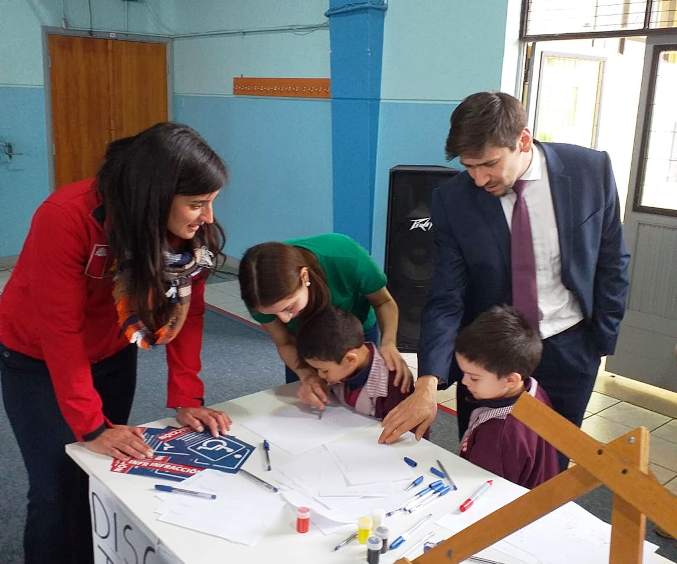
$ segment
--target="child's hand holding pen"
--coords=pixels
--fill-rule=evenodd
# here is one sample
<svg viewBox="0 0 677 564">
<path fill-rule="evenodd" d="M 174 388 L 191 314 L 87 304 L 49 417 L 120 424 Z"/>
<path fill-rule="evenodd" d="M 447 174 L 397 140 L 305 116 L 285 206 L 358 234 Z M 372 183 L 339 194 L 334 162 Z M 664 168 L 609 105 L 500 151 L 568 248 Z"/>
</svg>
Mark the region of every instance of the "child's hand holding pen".
<svg viewBox="0 0 677 564">
<path fill-rule="evenodd" d="M 301 382 L 298 392 L 298 397 L 303 403 L 308 405 L 315 409 L 322 411 L 329 400 L 328 397 L 328 388 L 326 382 L 318 376 L 310 376 L 304 378 Z"/>
</svg>

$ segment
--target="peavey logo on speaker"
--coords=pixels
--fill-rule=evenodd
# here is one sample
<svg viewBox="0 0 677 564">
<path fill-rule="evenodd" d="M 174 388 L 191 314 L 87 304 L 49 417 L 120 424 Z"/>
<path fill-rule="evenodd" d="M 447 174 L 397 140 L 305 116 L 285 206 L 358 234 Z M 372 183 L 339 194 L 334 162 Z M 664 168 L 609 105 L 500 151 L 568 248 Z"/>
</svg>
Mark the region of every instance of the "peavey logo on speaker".
<svg viewBox="0 0 677 564">
<path fill-rule="evenodd" d="M 426 217 L 424 218 L 415 219 L 411 220 L 411 225 L 409 230 L 420 229 L 423 231 L 428 231 L 432 229 L 433 225 L 430 217 Z"/>
</svg>

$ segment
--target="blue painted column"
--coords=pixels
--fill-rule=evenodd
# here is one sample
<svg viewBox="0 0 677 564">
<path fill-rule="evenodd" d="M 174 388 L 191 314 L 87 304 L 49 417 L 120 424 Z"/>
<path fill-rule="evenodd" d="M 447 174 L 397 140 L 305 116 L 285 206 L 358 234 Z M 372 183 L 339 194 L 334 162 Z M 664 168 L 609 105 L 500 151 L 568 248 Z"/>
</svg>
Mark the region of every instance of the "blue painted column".
<svg viewBox="0 0 677 564">
<path fill-rule="evenodd" d="M 333 219 L 334 231 L 349 235 L 370 251 L 371 244 L 380 97 L 384 18 L 387 7 L 383 0 L 369 0 L 361 2 L 352 2 L 348 0 L 330 0 L 330 8 L 325 14 L 330 20 L 331 64 L 333 188 Z"/>
</svg>

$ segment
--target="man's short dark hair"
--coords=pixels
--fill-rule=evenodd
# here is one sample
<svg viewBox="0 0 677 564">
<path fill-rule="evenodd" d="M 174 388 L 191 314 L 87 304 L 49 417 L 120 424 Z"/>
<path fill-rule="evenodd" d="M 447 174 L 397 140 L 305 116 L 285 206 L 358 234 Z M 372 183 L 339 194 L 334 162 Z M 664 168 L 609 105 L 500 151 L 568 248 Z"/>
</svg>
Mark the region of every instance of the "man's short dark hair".
<svg viewBox="0 0 677 564">
<path fill-rule="evenodd" d="M 329 305 L 324 309 L 310 318 L 301 325 L 297 334 L 296 343 L 298 354 L 303 359 L 313 359 L 340 363 L 349 350 L 361 347 L 364 343 L 364 332 L 361 322 L 352 314 Z"/>
<path fill-rule="evenodd" d="M 520 374 L 524 379 L 531 376 L 540 361 L 542 352 L 542 344 L 539 333 L 530 326 L 522 315 L 511 306 L 495 306 L 479 315 L 474 321 L 460 332 L 455 343 L 455 352 L 471 362 L 503 378 L 513 372 Z"/>
<path fill-rule="evenodd" d="M 466 155 L 471 156 L 481 154 L 487 145 L 492 145 L 498 147 L 506 147 L 512 150 L 516 149 L 516 141 L 521 132 L 527 125 L 527 117 L 525 109 L 519 100 L 505 93 L 499 92 L 480 92 L 471 95 L 464 99 L 451 114 L 451 125 L 445 148 L 447 158 L 451 160 L 460 155 Z"/>
</svg>

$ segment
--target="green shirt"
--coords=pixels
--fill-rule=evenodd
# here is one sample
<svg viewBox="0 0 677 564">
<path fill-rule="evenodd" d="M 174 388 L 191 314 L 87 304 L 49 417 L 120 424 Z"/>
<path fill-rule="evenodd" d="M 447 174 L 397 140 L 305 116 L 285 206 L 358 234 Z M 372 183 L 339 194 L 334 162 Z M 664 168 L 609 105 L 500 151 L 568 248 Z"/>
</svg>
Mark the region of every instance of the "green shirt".
<svg viewBox="0 0 677 564">
<path fill-rule="evenodd" d="M 375 311 L 365 296 L 377 291 L 386 286 L 386 276 L 370 257 L 366 250 L 349 237 L 338 233 L 329 233 L 311 237 L 288 240 L 284 243 L 308 250 L 314 254 L 325 275 L 331 295 L 331 303 L 336 307 L 354 314 L 362 323 L 365 331 L 371 329 L 376 323 Z M 253 311 L 251 316 L 262 324 L 269 323 L 278 318 L 274 315 L 268 315 Z M 289 332 L 296 333 L 298 329 L 298 318 L 294 318 L 287 325 Z"/>
</svg>

